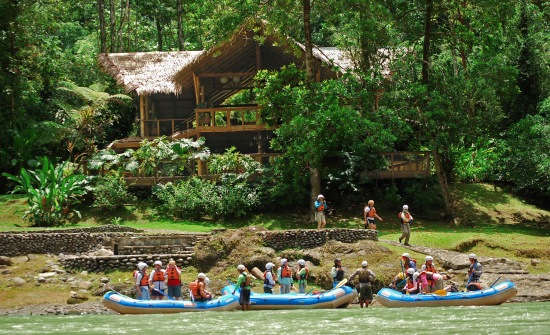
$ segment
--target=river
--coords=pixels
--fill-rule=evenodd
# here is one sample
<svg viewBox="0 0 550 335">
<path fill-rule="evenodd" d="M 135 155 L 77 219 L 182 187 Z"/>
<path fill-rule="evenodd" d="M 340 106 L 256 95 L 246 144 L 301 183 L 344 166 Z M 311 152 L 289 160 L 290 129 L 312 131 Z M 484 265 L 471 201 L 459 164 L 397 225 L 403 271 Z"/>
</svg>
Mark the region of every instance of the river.
<svg viewBox="0 0 550 335">
<path fill-rule="evenodd" d="M 327 310 L 220 312 L 183 313 L 170 315 L 88 315 L 66 316 L 14 316 L 0 318 L 0 334 L 12 335 L 27 334 L 199 334 L 301 334 L 366 334 L 370 331 L 374 334 L 499 334 L 550 334 L 550 303 L 523 303 L 486 307 L 459 307 L 390 309 L 379 307 L 362 310 L 358 308 Z"/>
</svg>

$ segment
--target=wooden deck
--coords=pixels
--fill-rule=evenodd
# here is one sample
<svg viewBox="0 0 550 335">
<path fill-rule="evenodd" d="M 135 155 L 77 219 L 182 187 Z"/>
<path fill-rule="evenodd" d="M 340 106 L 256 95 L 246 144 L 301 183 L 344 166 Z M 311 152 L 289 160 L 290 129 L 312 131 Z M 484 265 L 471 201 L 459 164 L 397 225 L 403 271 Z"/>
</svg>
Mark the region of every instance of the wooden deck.
<svg viewBox="0 0 550 335">
<path fill-rule="evenodd" d="M 431 153 L 427 151 L 421 151 L 417 152 L 390 152 L 381 154 L 382 158 L 386 160 L 388 164 L 386 169 L 369 172 L 368 176 L 373 179 L 389 179 L 412 178 L 423 178 L 431 175 Z"/>
</svg>

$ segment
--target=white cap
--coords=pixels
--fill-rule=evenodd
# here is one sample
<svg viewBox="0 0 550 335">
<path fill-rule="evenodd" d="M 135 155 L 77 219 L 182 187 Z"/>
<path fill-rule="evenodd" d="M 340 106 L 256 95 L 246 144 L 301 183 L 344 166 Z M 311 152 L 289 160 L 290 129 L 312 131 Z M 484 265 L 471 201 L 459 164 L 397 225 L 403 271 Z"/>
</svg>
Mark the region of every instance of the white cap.
<svg viewBox="0 0 550 335">
<path fill-rule="evenodd" d="M 147 267 L 147 264 L 143 262 L 139 262 L 137 265 L 137 267 L 140 271 Z"/>
<path fill-rule="evenodd" d="M 237 270 L 241 271 L 245 271 L 246 269 L 244 265 L 243 264 L 239 264 L 237 267 Z"/>
<path fill-rule="evenodd" d="M 265 266 L 266 270 L 271 270 L 273 268 L 274 264 L 270 262 L 268 262 Z"/>
<path fill-rule="evenodd" d="M 298 259 L 298 264 L 302 266 L 305 266 L 306 262 L 304 259 L 300 259 L 299 261 Z"/>
<path fill-rule="evenodd" d="M 317 197 L 317 199 L 324 198 L 326 198 L 321 194 L 320 193 Z"/>
<path fill-rule="evenodd" d="M 407 274 L 414 274 L 415 273 L 415 269 L 414 268 L 410 268 L 406 270 Z"/>
<path fill-rule="evenodd" d="M 162 266 L 162 262 L 159 260 L 158 260 L 154 262 L 155 267 L 157 265 Z"/>
<path fill-rule="evenodd" d="M 403 210 L 408 210 L 409 209 L 408 205 L 404 204 L 406 205 L 403 205 Z"/>
<path fill-rule="evenodd" d="M 472 253 L 470 254 L 469 255 L 469 259 L 477 259 L 477 258 L 476 254 Z"/>
<path fill-rule="evenodd" d="M 413 276 L 413 280 L 416 280 L 420 274 L 419 272 L 414 272 Z"/>
<path fill-rule="evenodd" d="M 206 277 L 207 276 L 203 273 L 199 273 L 197 277 L 197 278 L 201 279 L 205 279 Z"/>
<path fill-rule="evenodd" d="M 426 256 L 425 260 L 428 261 L 433 261 L 433 257 L 428 255 L 429 256 Z"/>
<path fill-rule="evenodd" d="M 410 258 L 410 254 L 408 253 L 404 253 L 403 252 L 402 257 Z"/>
<path fill-rule="evenodd" d="M 281 266 L 282 265 L 286 264 L 288 260 L 286 258 L 282 258 L 280 262 L 281 262 Z"/>
<path fill-rule="evenodd" d="M 367 267 L 368 265 L 368 263 L 365 259 L 361 264 L 362 267 Z"/>
</svg>

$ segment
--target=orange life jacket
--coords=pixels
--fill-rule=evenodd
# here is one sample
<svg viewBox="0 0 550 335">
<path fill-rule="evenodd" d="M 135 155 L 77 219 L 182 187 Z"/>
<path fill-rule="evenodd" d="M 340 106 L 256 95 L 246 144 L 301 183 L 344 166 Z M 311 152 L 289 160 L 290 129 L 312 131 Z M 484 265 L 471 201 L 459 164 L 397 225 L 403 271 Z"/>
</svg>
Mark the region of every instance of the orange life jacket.
<svg viewBox="0 0 550 335">
<path fill-rule="evenodd" d="M 168 279 L 168 285 L 178 285 L 181 283 L 179 274 L 176 267 L 171 268 L 170 266 L 165 272 Z"/>
<path fill-rule="evenodd" d="M 413 280 L 407 280 L 407 288 L 409 288 L 410 289 L 415 287 L 414 282 Z"/>
<path fill-rule="evenodd" d="M 145 271 L 142 273 L 142 277 L 140 281 L 140 286 L 149 286 L 149 277 Z M 137 274 L 136 275 L 137 277 Z"/>
<path fill-rule="evenodd" d="M 163 271 L 161 270 L 156 271 L 155 269 L 155 272 L 153 276 L 153 282 L 165 281 L 165 276 Z"/>
<path fill-rule="evenodd" d="M 367 217 L 374 218 L 376 214 L 376 211 L 374 207 L 370 207 L 370 209 L 367 213 Z"/>
<path fill-rule="evenodd" d="M 402 213 L 404 212 L 399 212 L 398 215 L 399 220 L 403 223 L 405 223 L 402 217 Z M 411 216 L 410 213 L 405 213 L 405 216 L 408 220 L 409 218 L 409 222 L 410 224 L 410 220 Z"/>
<path fill-rule="evenodd" d="M 429 266 L 426 262 L 424 265 L 425 265 L 425 271 L 428 272 L 437 273 L 437 271 L 433 265 L 433 263 L 430 265 Z"/>
<path fill-rule="evenodd" d="M 324 210 L 324 204 L 321 204 L 321 205 L 316 209 L 320 212 Z"/>
<path fill-rule="evenodd" d="M 194 298 L 198 299 L 202 298 L 201 294 L 200 293 L 200 289 L 198 280 L 189 283 L 189 288 Z"/>
<path fill-rule="evenodd" d="M 284 278 L 288 278 L 292 276 L 292 274 L 290 268 L 289 269 L 288 265 L 284 265 L 281 272 L 281 277 Z"/>
</svg>

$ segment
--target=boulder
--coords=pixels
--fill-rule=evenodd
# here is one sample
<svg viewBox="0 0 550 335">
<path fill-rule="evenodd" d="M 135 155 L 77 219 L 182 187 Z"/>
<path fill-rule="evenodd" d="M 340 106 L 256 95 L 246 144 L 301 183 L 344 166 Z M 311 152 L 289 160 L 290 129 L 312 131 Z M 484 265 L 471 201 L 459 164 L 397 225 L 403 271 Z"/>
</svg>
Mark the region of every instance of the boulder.
<svg viewBox="0 0 550 335">
<path fill-rule="evenodd" d="M 98 249 L 88 253 L 87 255 L 92 256 L 112 256 L 114 255 L 113 251 L 102 247 L 103 248 Z"/>
<path fill-rule="evenodd" d="M 100 277 L 100 282 L 104 284 L 109 282 L 111 280 L 107 277 L 102 277 L 101 279 Z"/>
<path fill-rule="evenodd" d="M 16 287 L 23 286 L 26 282 L 23 278 L 19 277 L 15 277 L 10 280 L 13 286 L 18 286 Z"/>
<path fill-rule="evenodd" d="M 55 277 L 58 274 L 55 272 L 43 272 L 45 273 L 41 273 L 37 276 L 40 278 L 40 277 L 46 279 Z"/>
<path fill-rule="evenodd" d="M 87 290 L 91 288 L 93 284 L 89 281 L 79 281 L 77 287 L 78 285 L 78 288 Z"/>
<path fill-rule="evenodd" d="M 13 263 L 10 257 L 4 256 L 0 256 L 0 265 L 4 265 L 11 266 Z"/>
</svg>

